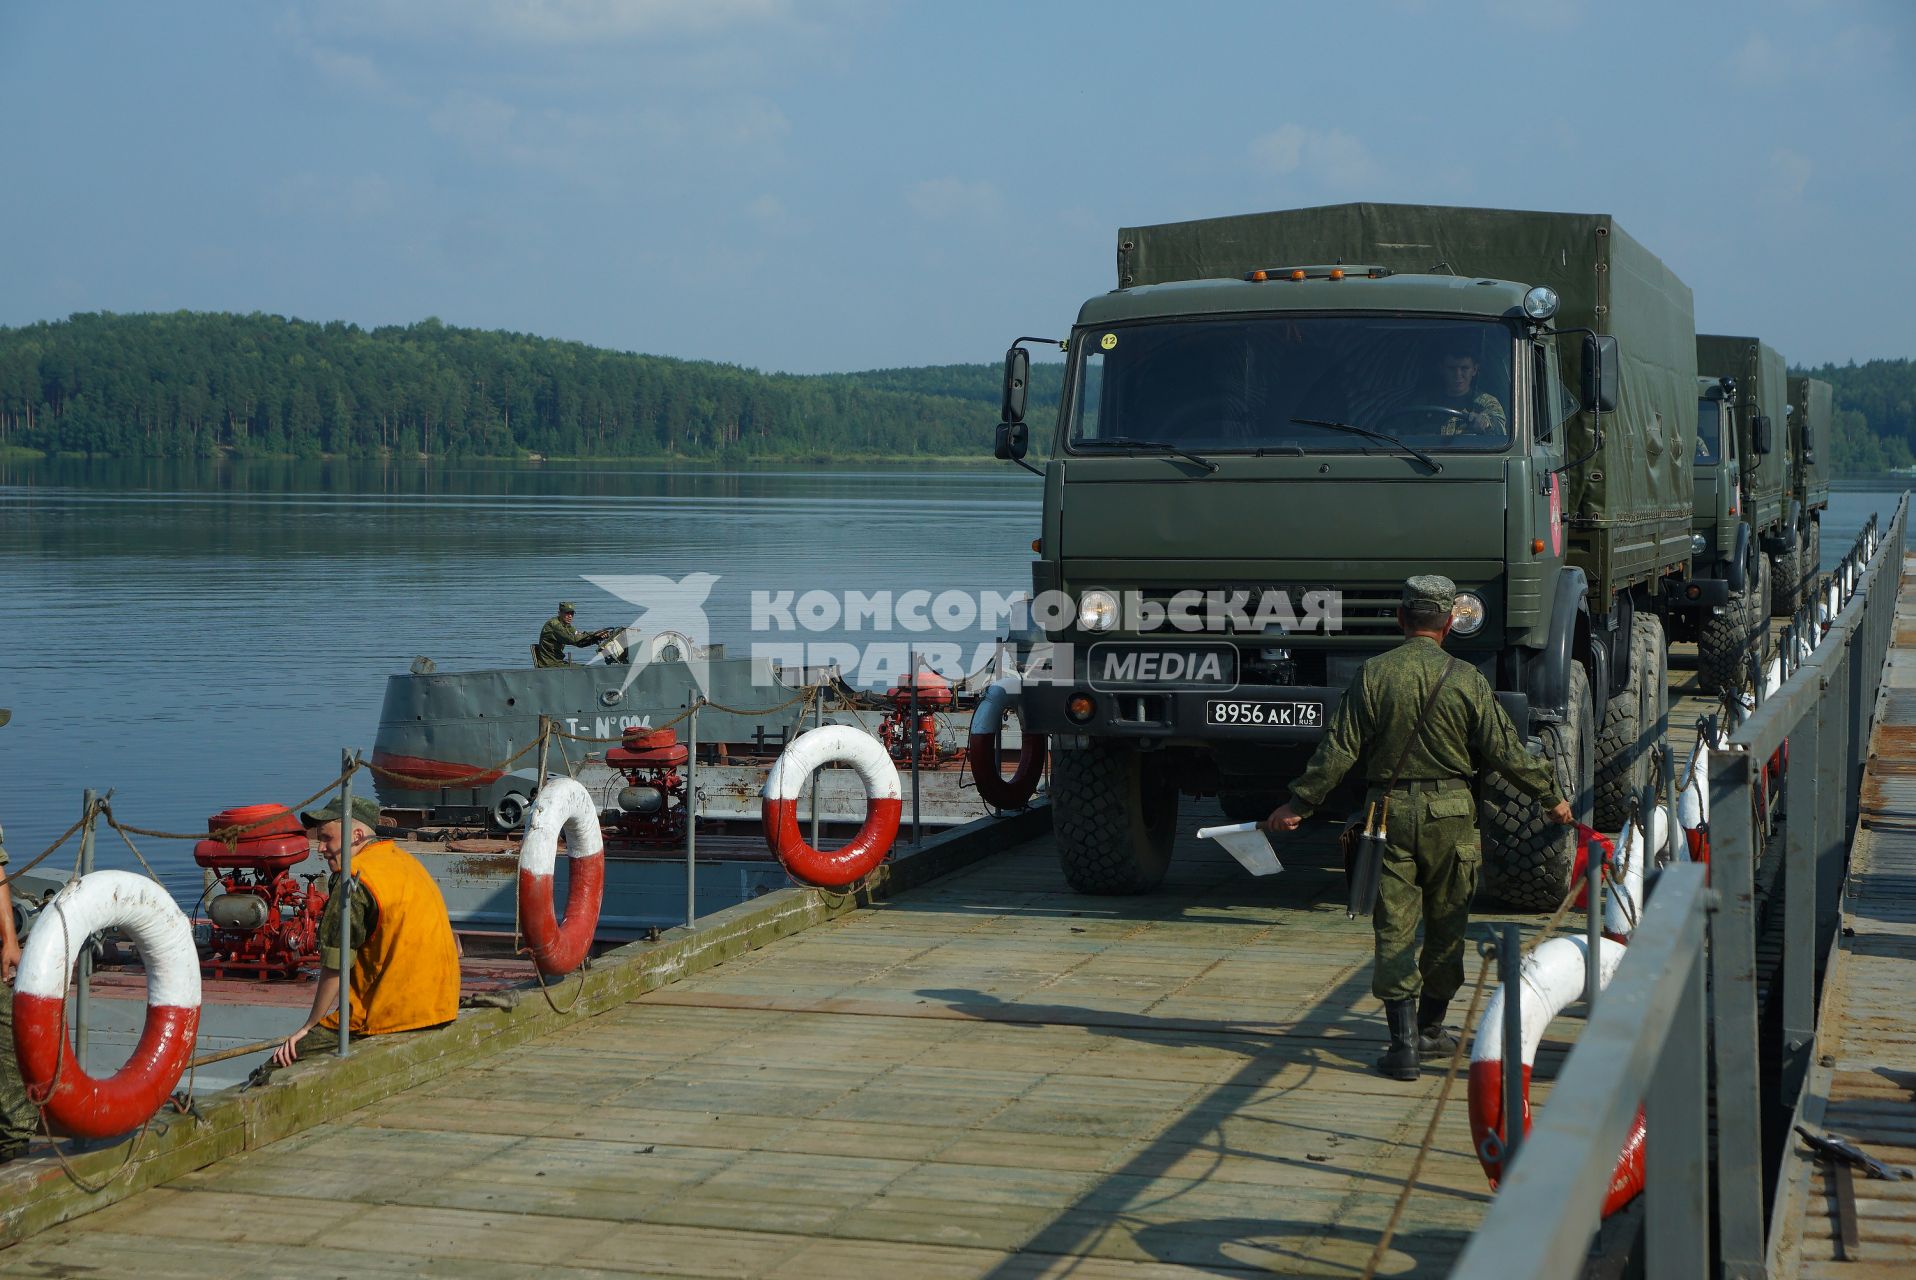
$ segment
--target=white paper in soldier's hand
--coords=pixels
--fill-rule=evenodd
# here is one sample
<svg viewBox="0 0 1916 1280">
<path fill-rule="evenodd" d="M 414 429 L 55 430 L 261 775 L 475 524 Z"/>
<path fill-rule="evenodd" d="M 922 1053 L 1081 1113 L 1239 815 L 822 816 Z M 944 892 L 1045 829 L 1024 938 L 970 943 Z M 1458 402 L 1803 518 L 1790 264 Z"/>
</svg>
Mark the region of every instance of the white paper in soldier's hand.
<svg viewBox="0 0 1916 1280">
<path fill-rule="evenodd" d="M 1264 876 L 1281 872 L 1283 868 L 1263 830 L 1261 822 L 1245 823 L 1201 828 L 1196 833 L 1199 838 L 1216 840 L 1248 871 L 1255 876 Z"/>
</svg>

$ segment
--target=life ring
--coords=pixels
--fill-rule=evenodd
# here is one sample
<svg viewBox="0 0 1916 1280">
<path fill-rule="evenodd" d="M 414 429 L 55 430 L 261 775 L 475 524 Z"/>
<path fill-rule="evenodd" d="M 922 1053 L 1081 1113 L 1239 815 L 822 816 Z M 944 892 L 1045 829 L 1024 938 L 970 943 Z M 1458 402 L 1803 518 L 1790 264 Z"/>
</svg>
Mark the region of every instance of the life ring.
<svg viewBox="0 0 1916 1280">
<path fill-rule="evenodd" d="M 883 861 L 895 840 L 901 817 L 902 802 L 898 770 L 881 744 L 857 727 L 833 724 L 808 730 L 788 745 L 771 768 L 762 791 L 762 822 L 769 847 L 794 878 L 819 887 L 843 888 L 863 877 Z M 812 849 L 800 832 L 798 808 L 806 783 L 818 768 L 831 762 L 849 764 L 859 775 L 867 797 L 864 824 L 845 846 L 829 852 Z"/>
<path fill-rule="evenodd" d="M 1522 1065 L 1524 1133 L 1529 1132 L 1532 1116 L 1528 1094 L 1535 1055 L 1550 1022 L 1584 993 L 1586 940 L 1575 936 L 1549 939 L 1524 958 L 1521 973 L 1523 1025 Z M 1501 1178 L 1503 1149 L 1503 1076 L 1505 1052 L 1503 1037 L 1503 988 L 1499 985 L 1479 1023 L 1472 1049 L 1468 1091 L 1469 1115 L 1473 1145 L 1493 1188 Z M 1613 1214 L 1643 1190 L 1645 1121 L 1640 1108 L 1614 1169 L 1602 1208 L 1603 1217 Z M 1599 941 L 1599 986 L 1607 986 L 1626 951 L 1624 944 L 1605 937 Z"/>
<path fill-rule="evenodd" d="M 104 869 L 71 881 L 43 908 L 24 949 L 15 984 L 13 1003 L 15 1052 L 29 1099 L 43 1107 L 51 1120 L 75 1136 L 105 1139 L 137 1128 L 150 1118 L 173 1091 L 192 1054 L 200 1014 L 201 976 L 190 922 L 164 889 L 150 879 L 124 871 Z M 92 934 L 111 927 L 126 931 L 136 942 L 147 976 L 147 1007 L 142 1034 L 125 1067 L 102 1081 L 87 1075 L 66 1033 L 64 1005 L 73 967 Z"/>
<path fill-rule="evenodd" d="M 1000 772 L 1001 733 L 1006 714 L 1021 689 L 1016 679 L 994 681 L 975 710 L 970 725 L 967 754 L 971 773 L 981 798 L 998 810 L 1024 809 L 1034 793 L 1045 766 L 1046 735 L 1026 731 L 1022 735 L 1017 767 L 1008 780 Z"/>
<path fill-rule="evenodd" d="M 559 976 L 574 970 L 585 958 L 596 933 L 604 890 L 604 845 L 595 802 L 585 787 L 569 777 L 550 778 L 534 800 L 520 847 L 517 891 L 519 920 L 534 961 L 543 976 Z M 555 920 L 553 888 L 558 838 L 563 830 L 572 867 L 563 924 Z"/>
</svg>

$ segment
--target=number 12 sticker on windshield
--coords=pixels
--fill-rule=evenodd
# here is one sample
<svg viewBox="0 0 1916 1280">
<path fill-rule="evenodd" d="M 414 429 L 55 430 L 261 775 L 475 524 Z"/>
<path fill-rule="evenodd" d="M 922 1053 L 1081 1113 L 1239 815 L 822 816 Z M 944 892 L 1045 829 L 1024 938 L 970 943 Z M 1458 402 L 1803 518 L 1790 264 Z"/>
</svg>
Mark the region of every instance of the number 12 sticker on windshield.
<svg viewBox="0 0 1916 1280">
<path fill-rule="evenodd" d="M 1103 334 L 1100 340 L 1100 347 L 1104 350 L 1108 351 L 1114 348 L 1117 344 L 1118 339 L 1116 334 L 1108 332 Z"/>
</svg>

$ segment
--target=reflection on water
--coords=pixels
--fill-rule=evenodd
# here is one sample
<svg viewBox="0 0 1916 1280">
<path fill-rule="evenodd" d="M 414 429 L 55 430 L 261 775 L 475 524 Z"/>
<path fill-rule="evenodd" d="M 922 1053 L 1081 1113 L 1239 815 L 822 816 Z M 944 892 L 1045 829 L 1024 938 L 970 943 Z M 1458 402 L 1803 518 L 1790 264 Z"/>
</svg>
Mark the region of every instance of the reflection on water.
<svg viewBox="0 0 1916 1280">
<path fill-rule="evenodd" d="M 752 592 L 1019 591 L 1029 587 L 1030 540 L 1038 533 L 1040 482 L 1014 469 L 694 470 L 633 465 L 479 464 L 433 468 L 360 463 L 58 462 L 0 465 L 0 556 L 10 597 L 0 620 L 0 705 L 9 706 L 0 807 L 16 863 L 36 853 L 78 815 L 83 787 L 111 788 L 122 820 L 176 831 L 201 828 L 208 814 L 236 804 L 297 801 L 335 774 L 341 746 L 370 747 L 386 677 L 425 653 L 446 669 L 523 665 L 539 627 L 562 597 L 578 602 L 582 627 L 629 623 L 633 610 L 583 575 L 718 573 L 708 607 L 714 637 L 738 653 L 750 647 Z M 1826 560 L 1842 554 L 1870 511 L 1890 511 L 1891 494 L 1848 492 L 1833 498 L 1822 543 Z M 189 902 L 200 888 L 187 845 L 150 843 L 144 850 Z M 100 865 L 133 866 L 132 858 L 110 835 L 100 843 Z M 982 627 L 964 638 L 966 647 L 993 634 Z M 800 639 L 853 639 L 837 630 Z"/>
</svg>

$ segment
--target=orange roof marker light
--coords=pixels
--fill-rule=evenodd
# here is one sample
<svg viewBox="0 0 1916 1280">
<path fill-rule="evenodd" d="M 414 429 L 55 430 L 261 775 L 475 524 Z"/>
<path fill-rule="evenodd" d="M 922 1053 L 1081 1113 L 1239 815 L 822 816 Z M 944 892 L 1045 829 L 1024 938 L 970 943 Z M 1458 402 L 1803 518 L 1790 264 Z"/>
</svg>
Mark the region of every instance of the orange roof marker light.
<svg viewBox="0 0 1916 1280">
<path fill-rule="evenodd" d="M 1354 276 L 1374 280 L 1384 279 L 1394 274 L 1390 268 L 1382 266 L 1348 266 L 1338 263 L 1329 265 L 1258 268 L 1247 271 L 1242 278 L 1249 282 L 1259 283 L 1280 279 L 1303 281 L 1308 279 L 1343 280 Z"/>
</svg>

